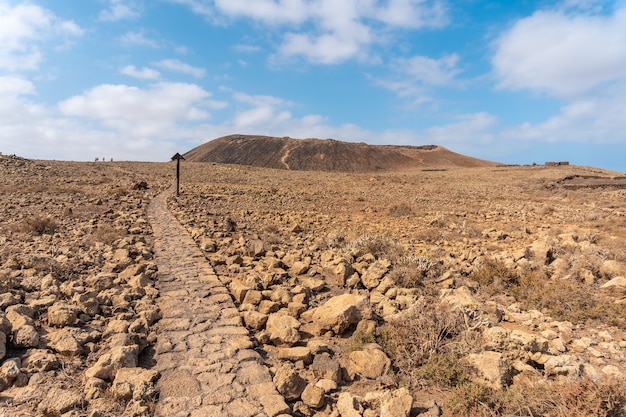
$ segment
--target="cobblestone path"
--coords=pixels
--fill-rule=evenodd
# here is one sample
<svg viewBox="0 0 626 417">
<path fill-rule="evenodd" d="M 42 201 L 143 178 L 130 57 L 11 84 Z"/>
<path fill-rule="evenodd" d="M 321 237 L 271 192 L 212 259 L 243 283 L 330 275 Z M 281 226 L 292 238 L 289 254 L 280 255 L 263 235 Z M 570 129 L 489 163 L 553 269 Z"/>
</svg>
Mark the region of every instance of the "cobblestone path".
<svg viewBox="0 0 626 417">
<path fill-rule="evenodd" d="M 155 259 L 159 269 L 158 287 L 160 292 L 158 303 L 163 316 L 157 327 L 158 340 L 155 349 L 156 368 L 162 373 L 159 383 L 160 397 L 155 410 L 155 416 L 183 417 L 226 416 L 230 417 L 265 416 L 272 417 L 282 414 L 288 414 L 290 409 L 274 386 L 268 369 L 263 365 L 261 356 L 254 350 L 248 331 L 242 324 L 241 318 L 226 287 L 221 283 L 213 268 L 188 234 L 166 207 L 166 199 L 171 191 L 158 195 L 151 203 L 148 209 L 148 217 L 154 233 Z"/>
</svg>

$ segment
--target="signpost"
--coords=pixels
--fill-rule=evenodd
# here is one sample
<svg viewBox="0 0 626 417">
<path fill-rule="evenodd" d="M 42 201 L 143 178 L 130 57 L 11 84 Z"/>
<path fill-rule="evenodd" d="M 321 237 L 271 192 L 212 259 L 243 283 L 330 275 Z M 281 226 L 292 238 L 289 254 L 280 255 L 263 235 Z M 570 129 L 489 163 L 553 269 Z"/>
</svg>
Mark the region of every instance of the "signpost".
<svg viewBox="0 0 626 417">
<path fill-rule="evenodd" d="M 176 160 L 176 195 L 179 196 L 179 191 L 180 171 L 180 160 L 184 160 L 185 158 L 177 152 L 171 159 L 172 161 Z"/>
</svg>

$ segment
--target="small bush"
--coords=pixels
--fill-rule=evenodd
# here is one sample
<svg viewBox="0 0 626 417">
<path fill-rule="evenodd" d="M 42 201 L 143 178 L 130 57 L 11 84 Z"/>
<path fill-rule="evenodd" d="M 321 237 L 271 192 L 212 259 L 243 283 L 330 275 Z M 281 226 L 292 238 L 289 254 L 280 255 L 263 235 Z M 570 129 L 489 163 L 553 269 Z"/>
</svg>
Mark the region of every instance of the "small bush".
<svg viewBox="0 0 626 417">
<path fill-rule="evenodd" d="M 57 231 L 58 225 L 53 219 L 49 217 L 45 217 L 37 215 L 29 218 L 25 219 L 24 224 L 24 229 L 25 231 L 34 235 L 53 234 Z"/>
<path fill-rule="evenodd" d="M 381 343 L 385 351 L 390 355 L 398 369 L 398 373 L 410 386 L 415 387 L 423 385 L 454 385 L 466 380 L 470 368 L 458 363 L 459 359 L 482 346 L 480 332 L 467 329 L 466 318 L 462 312 L 437 302 L 434 298 L 426 300 L 426 296 L 416 307 L 414 312 L 401 321 L 388 324 L 381 329 Z M 456 365 L 451 369 L 452 364 Z"/>
<path fill-rule="evenodd" d="M 368 235 L 364 235 L 345 246 L 344 251 L 356 258 L 367 254 L 371 254 L 378 259 L 383 258 L 392 259 L 396 257 L 396 254 L 401 252 L 401 248 L 388 237 L 384 237 Z"/>
<path fill-rule="evenodd" d="M 433 278 L 441 272 L 441 265 L 434 262 L 426 256 L 410 254 L 411 255 L 403 255 L 395 259 L 393 269 L 390 275 L 396 285 L 405 288 L 418 288 L 423 286 L 425 278 Z"/>
<path fill-rule="evenodd" d="M 405 203 L 400 203 L 402 204 L 398 204 L 391 206 L 388 210 L 388 212 L 389 216 L 394 217 L 412 216 L 414 214 L 413 210 L 410 205 L 409 205 Z"/>
<path fill-rule="evenodd" d="M 346 347 L 346 352 L 351 352 L 360 350 L 368 344 L 377 342 L 374 335 L 361 331 L 356 331 L 353 335 L 350 342 Z"/>
</svg>

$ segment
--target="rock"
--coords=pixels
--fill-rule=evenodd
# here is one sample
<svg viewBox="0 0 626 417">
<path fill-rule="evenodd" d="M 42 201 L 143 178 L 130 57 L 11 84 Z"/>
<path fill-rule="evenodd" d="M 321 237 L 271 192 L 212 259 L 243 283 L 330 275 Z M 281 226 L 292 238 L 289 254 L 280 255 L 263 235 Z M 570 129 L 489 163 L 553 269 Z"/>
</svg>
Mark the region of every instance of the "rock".
<svg viewBox="0 0 626 417">
<path fill-rule="evenodd" d="M 313 358 L 310 349 L 307 347 L 292 347 L 288 348 L 283 348 L 279 349 L 278 354 L 278 358 L 282 360 L 287 360 L 293 362 L 302 361 L 306 365 L 311 364 Z"/>
<path fill-rule="evenodd" d="M 306 380 L 304 380 L 292 366 L 284 362 L 277 370 L 274 376 L 273 381 L 278 391 L 289 401 L 293 401 L 298 399 L 307 385 Z"/>
<path fill-rule="evenodd" d="M 369 267 L 361 277 L 361 281 L 366 288 L 371 289 L 378 287 L 383 277 L 388 271 L 391 264 L 388 260 L 384 259 L 379 259 L 369 266 Z"/>
<path fill-rule="evenodd" d="M 83 346 L 78 342 L 71 329 L 65 328 L 58 331 L 50 332 L 49 335 L 50 341 L 47 345 L 56 352 L 66 355 L 81 355 L 84 351 Z"/>
<path fill-rule="evenodd" d="M 76 307 L 63 302 L 57 302 L 48 309 L 48 325 L 56 327 L 63 327 L 73 325 L 76 321 L 78 316 Z"/>
<path fill-rule="evenodd" d="M 306 274 L 308 271 L 310 267 L 311 263 L 311 259 L 312 258 L 308 257 L 303 261 L 297 261 L 292 264 L 290 268 L 290 272 L 295 276 Z"/>
<path fill-rule="evenodd" d="M 362 417 L 364 409 L 357 397 L 348 392 L 341 392 L 338 397 L 336 406 L 340 416 L 343 417 Z"/>
<path fill-rule="evenodd" d="M 313 384 L 308 384 L 302 393 L 301 396 L 302 401 L 308 406 L 314 408 L 320 408 L 324 405 L 325 401 L 325 391 L 321 388 Z"/>
<path fill-rule="evenodd" d="M 23 357 L 22 367 L 29 373 L 43 372 L 56 369 L 60 367 L 60 362 L 56 356 L 48 350 L 40 349 L 31 349 Z"/>
<path fill-rule="evenodd" d="M 618 298 L 624 298 L 626 295 L 626 277 L 622 276 L 618 276 L 605 283 L 600 287 L 602 292 L 613 297 Z"/>
<path fill-rule="evenodd" d="M 270 338 L 273 343 L 278 346 L 283 345 L 292 346 L 300 340 L 300 335 L 298 331 L 301 323 L 293 317 L 282 313 L 275 313 L 269 315 L 266 325 L 266 329 L 270 334 Z"/>
<path fill-rule="evenodd" d="M 49 416 L 61 416 L 69 411 L 82 406 L 83 402 L 83 398 L 81 394 L 69 390 L 52 387 L 48 392 L 37 408 L 38 411 L 44 415 Z"/>
<path fill-rule="evenodd" d="M 259 304 L 263 298 L 261 291 L 255 290 L 248 290 L 243 300 L 242 304 L 260 305 Z"/>
<path fill-rule="evenodd" d="M 342 260 L 340 263 L 331 267 L 326 267 L 324 270 L 324 274 L 326 278 L 328 283 L 337 286 L 341 287 L 345 286 L 347 279 L 356 272 L 351 265 L 347 262 Z"/>
<path fill-rule="evenodd" d="M 19 327 L 13 331 L 13 343 L 16 347 L 23 348 L 39 347 L 40 338 L 38 333 L 34 326 L 30 325 L 24 325 Z"/>
<path fill-rule="evenodd" d="M 580 374 L 581 366 L 580 364 L 576 363 L 570 355 L 561 355 L 559 356 L 553 356 L 549 358 L 543 363 L 545 375 L 548 377 L 552 377 L 562 375 L 566 375 L 577 376 Z"/>
<path fill-rule="evenodd" d="M 212 253 L 217 251 L 217 245 L 216 242 L 212 239 L 207 237 L 203 237 L 200 239 L 200 243 L 199 245 L 201 250 Z"/>
<path fill-rule="evenodd" d="M 549 341 L 541 336 L 531 333 L 516 329 L 511 331 L 509 337 L 511 341 L 518 343 L 521 347 L 530 352 L 547 352 L 549 348 Z"/>
<path fill-rule="evenodd" d="M 463 286 L 455 289 L 442 289 L 440 295 L 441 301 L 449 304 L 457 308 L 464 307 L 475 306 L 479 305 L 478 304 L 477 300 L 472 296 L 471 292 L 467 286 Z"/>
<path fill-rule="evenodd" d="M 326 353 L 316 354 L 310 367 L 316 379 L 320 379 L 331 380 L 337 384 L 341 382 L 342 378 L 342 372 L 341 367 L 338 361 L 332 358 Z"/>
<path fill-rule="evenodd" d="M 6 354 L 6 336 L 4 332 L 0 331 L 0 360 L 2 360 Z"/>
<path fill-rule="evenodd" d="M 0 313 L 0 332 L 2 332 L 6 335 L 10 334 L 12 330 L 12 326 L 10 321 L 3 315 L 5 314 Z"/>
<path fill-rule="evenodd" d="M 512 368 L 506 359 L 501 353 L 492 351 L 486 351 L 476 354 L 470 354 L 467 358 L 469 363 L 475 368 L 476 368 L 480 376 L 480 382 L 484 383 L 489 386 L 495 389 L 501 389 L 511 383 L 512 379 Z"/>
<path fill-rule="evenodd" d="M 131 346 L 118 346 L 114 347 L 108 352 L 102 355 L 94 365 L 86 370 L 85 374 L 89 378 L 97 378 L 105 380 L 113 380 L 118 369 L 125 368 L 133 368 L 137 366 L 138 352 L 139 348 L 136 344 Z"/>
<path fill-rule="evenodd" d="M 156 382 L 159 377 L 159 372 L 155 370 L 150 370 L 139 368 L 122 368 L 117 371 L 116 375 L 111 387 L 111 392 L 118 398 L 126 401 L 130 400 L 141 401 L 150 401 L 155 399 L 157 395 Z"/>
<path fill-rule="evenodd" d="M 413 399 L 406 388 L 401 388 L 391 392 L 386 392 L 380 399 L 380 415 L 387 417 L 409 417 L 413 403 Z"/>
<path fill-rule="evenodd" d="M 264 314 L 254 311 L 244 311 L 242 314 L 245 325 L 249 328 L 255 330 L 261 330 L 266 324 L 268 320 L 268 315 Z"/>
<path fill-rule="evenodd" d="M 3 363 L 0 367 L 0 391 L 1 391 L 11 386 L 14 382 L 21 374 L 20 367 L 20 363 L 19 359 L 9 359 Z"/>
<path fill-rule="evenodd" d="M 626 273 L 626 266 L 622 262 L 614 260 L 605 260 L 600 267 L 599 271 L 600 275 L 609 279 L 619 276 L 624 276 Z"/>
<path fill-rule="evenodd" d="M 390 358 L 381 350 L 373 347 L 351 352 L 349 356 L 349 370 L 351 373 L 355 373 L 365 378 L 374 379 L 378 378 L 386 374 L 389 370 L 391 363 Z"/>
<path fill-rule="evenodd" d="M 86 400 L 89 401 L 99 398 L 104 394 L 108 387 L 107 382 L 101 379 L 97 378 L 89 378 L 86 382 L 83 391 Z"/>
<path fill-rule="evenodd" d="M 320 379 L 316 384 L 319 388 L 323 389 L 325 393 L 328 393 L 337 390 L 338 386 L 337 382 L 327 379 Z"/>
<path fill-rule="evenodd" d="M 357 323 L 363 318 L 363 312 L 368 305 L 368 297 L 350 294 L 343 294 L 332 298 L 316 309 L 312 315 L 313 322 L 317 329 L 317 335 L 330 330 L 339 336 L 352 325 Z"/>
</svg>

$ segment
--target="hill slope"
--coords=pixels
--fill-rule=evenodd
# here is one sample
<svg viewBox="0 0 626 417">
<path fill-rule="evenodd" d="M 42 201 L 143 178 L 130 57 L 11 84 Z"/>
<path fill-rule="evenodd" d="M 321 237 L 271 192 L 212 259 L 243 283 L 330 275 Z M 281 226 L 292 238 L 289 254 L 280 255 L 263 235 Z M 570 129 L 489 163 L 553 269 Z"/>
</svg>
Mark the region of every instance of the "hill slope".
<svg viewBox="0 0 626 417">
<path fill-rule="evenodd" d="M 275 137 L 243 135 L 230 135 L 207 142 L 183 154 L 186 160 L 194 162 L 210 162 L 256 166 L 280 169 L 326 171 L 359 172 L 386 171 L 410 168 L 477 167 L 493 166 L 495 163 L 461 155 L 438 146 L 408 146 L 370 145 L 363 143 L 343 142 L 331 139 L 294 139 L 287 137 Z"/>
</svg>

